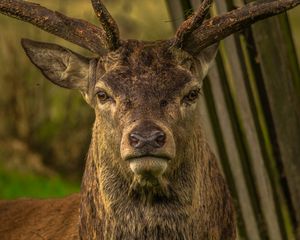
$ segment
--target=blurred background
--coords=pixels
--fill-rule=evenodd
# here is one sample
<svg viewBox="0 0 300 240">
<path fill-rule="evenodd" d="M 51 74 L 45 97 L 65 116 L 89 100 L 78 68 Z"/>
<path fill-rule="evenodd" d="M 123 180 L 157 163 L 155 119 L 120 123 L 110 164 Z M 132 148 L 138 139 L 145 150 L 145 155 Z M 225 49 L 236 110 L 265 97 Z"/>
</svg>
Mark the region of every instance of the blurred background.
<svg viewBox="0 0 300 240">
<path fill-rule="evenodd" d="M 65 90 L 53 85 L 43 77 L 37 69 L 33 66 L 25 55 L 20 44 L 20 38 L 28 38 L 36 40 L 61 44 L 82 54 L 90 56 L 89 52 L 58 38 L 44 32 L 28 24 L 0 15 L 0 22 L 0 110 L 0 198 L 14 198 L 22 196 L 38 197 L 61 196 L 79 190 L 86 154 L 90 139 L 92 123 L 94 118 L 92 109 L 85 103 L 78 92 Z M 163 0 L 150 1 L 146 0 L 103 0 L 107 7 L 118 23 L 123 38 L 132 38 L 148 40 L 153 40 L 170 38 L 174 32 L 173 23 L 169 15 L 167 3 Z M 89 1 L 85 0 L 54 0 L 50 1 L 42 0 L 31 0 L 51 9 L 60 11 L 71 17 L 82 18 L 91 22 L 98 24 Z M 289 13 L 297 51 L 300 57 L 300 8 Z"/>
</svg>

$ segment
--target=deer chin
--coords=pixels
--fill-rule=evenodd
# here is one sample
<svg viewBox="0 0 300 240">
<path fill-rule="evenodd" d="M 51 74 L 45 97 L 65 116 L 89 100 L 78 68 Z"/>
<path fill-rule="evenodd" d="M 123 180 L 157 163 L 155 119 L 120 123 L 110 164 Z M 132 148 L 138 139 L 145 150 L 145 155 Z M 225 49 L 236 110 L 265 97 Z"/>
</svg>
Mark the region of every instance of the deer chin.
<svg viewBox="0 0 300 240">
<path fill-rule="evenodd" d="M 129 160 L 129 164 L 130 168 L 134 174 L 143 178 L 148 179 L 157 178 L 161 177 L 166 170 L 168 166 L 168 158 L 152 156 L 141 156 L 143 157 L 133 158 Z"/>
<path fill-rule="evenodd" d="M 163 175 L 168 167 L 168 162 L 170 158 L 163 156 L 152 156 L 141 156 L 128 159 L 129 165 L 131 170 L 134 174 L 133 180 L 129 190 L 130 195 L 140 198 L 143 202 L 152 202 L 158 199 L 165 198 L 169 198 L 169 185 L 167 179 Z"/>
</svg>

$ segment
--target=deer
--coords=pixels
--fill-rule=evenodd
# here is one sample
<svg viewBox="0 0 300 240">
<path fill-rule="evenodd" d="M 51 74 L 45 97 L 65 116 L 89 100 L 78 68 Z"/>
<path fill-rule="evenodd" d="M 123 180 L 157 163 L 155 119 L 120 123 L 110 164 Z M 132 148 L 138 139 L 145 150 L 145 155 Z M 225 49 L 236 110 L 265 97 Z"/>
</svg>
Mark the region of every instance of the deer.
<svg viewBox="0 0 300 240">
<path fill-rule="evenodd" d="M 258 1 L 233 10 L 223 15 L 207 18 L 213 0 L 204 0 L 195 13 L 183 22 L 172 39 L 153 42 L 121 39 L 117 25 L 101 0 L 90 1 L 101 25 L 97 26 L 83 20 L 71 18 L 33 3 L 19 0 L 0 0 L 0 12 L 4 14 L 32 24 L 46 31 L 96 53 L 98 57 L 88 58 L 56 44 L 38 42 L 22 38 L 21 43 L 28 57 L 47 79 L 61 87 L 80 91 L 85 100 L 95 110 L 95 120 L 80 192 L 61 199 L 47 199 L 43 200 L 23 199 L 8 201 L 0 200 L 0 239 L 68 239 L 79 239 L 83 240 L 96 239 L 144 239 L 231 240 L 236 239 L 236 224 L 234 206 L 227 184 L 218 166 L 216 159 L 207 142 L 201 119 L 199 98 L 203 81 L 216 55 L 220 40 L 260 20 L 286 11 L 299 5 L 300 0 L 286 0 Z"/>
</svg>

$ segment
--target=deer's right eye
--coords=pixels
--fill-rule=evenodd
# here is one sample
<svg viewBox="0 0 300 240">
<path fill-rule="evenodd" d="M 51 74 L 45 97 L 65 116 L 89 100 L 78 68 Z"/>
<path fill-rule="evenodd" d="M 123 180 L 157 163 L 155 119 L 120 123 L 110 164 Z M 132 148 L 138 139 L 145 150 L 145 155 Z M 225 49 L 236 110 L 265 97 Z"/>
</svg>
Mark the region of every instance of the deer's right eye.
<svg viewBox="0 0 300 240">
<path fill-rule="evenodd" d="M 111 97 L 104 91 L 99 91 L 98 93 L 97 91 L 97 96 L 100 102 L 103 103 L 104 103 L 111 99 Z"/>
</svg>

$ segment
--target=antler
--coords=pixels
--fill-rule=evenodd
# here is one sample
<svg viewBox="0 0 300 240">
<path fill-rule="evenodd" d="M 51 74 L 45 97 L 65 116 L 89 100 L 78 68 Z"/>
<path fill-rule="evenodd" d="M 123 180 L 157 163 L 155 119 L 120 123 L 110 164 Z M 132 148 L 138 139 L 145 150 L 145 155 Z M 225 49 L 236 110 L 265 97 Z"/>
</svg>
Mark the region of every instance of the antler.
<svg viewBox="0 0 300 240">
<path fill-rule="evenodd" d="M 20 0 L 0 0 L 0 12 L 4 14 L 30 23 L 48 32 L 58 36 L 89 50 L 96 53 L 101 54 L 105 49 L 112 50 L 116 49 L 118 41 L 118 31 L 115 23 L 110 16 L 107 10 L 103 6 L 100 0 L 98 1 L 94 0 L 92 1 L 95 6 L 96 12 L 102 22 L 102 29 L 86 21 L 68 17 L 58 12 L 50 10 L 37 4 Z"/>
<path fill-rule="evenodd" d="M 53 11 L 34 3 L 27 2 L 20 0 L 0 0 L 0 12 L 7 15 L 30 23 L 48 32 L 58 36 L 89 50 L 93 52 L 101 54 L 106 49 L 112 51 L 117 49 L 121 44 L 118 27 L 109 13 L 100 0 L 92 0 L 92 4 L 101 24 L 101 28 L 82 20 L 68 17 L 58 12 Z M 258 1 L 249 4 L 220 16 L 215 17 L 208 20 L 204 20 L 212 3 L 212 0 L 204 0 L 195 14 L 183 23 L 179 28 L 173 42 L 173 46 L 184 50 L 193 54 L 197 54 L 203 49 L 224 38 L 231 34 L 244 28 L 259 20 L 278 14 L 294 7 L 300 4 L 300 0 L 274 0 Z"/>
<path fill-rule="evenodd" d="M 207 13 L 207 9 L 211 5 L 211 1 L 204 0 L 200 6 L 196 14 L 192 16 L 181 25 L 177 31 L 173 44 L 174 47 L 180 48 L 194 55 L 198 54 L 201 50 L 223 39 L 231 34 L 249 26 L 257 21 L 283 12 L 295 7 L 300 4 L 300 0 L 290 0 L 258 1 L 251 3 L 220 16 L 217 16 L 208 20 L 203 21 Z"/>
<path fill-rule="evenodd" d="M 207 15 L 213 0 L 204 0 L 200 5 L 196 13 L 191 16 L 185 21 L 181 24 L 176 33 L 175 38 L 173 45 L 174 46 L 178 47 L 182 47 L 181 44 L 183 44 L 193 31 L 194 31 L 199 27 L 201 26 Z"/>
<path fill-rule="evenodd" d="M 106 8 L 100 0 L 91 0 L 95 12 L 100 21 L 100 23 L 102 27 L 106 33 L 106 41 L 108 44 L 108 49 L 113 51 L 120 47 L 120 42 L 119 31 L 118 27 L 116 23 Z"/>
</svg>

